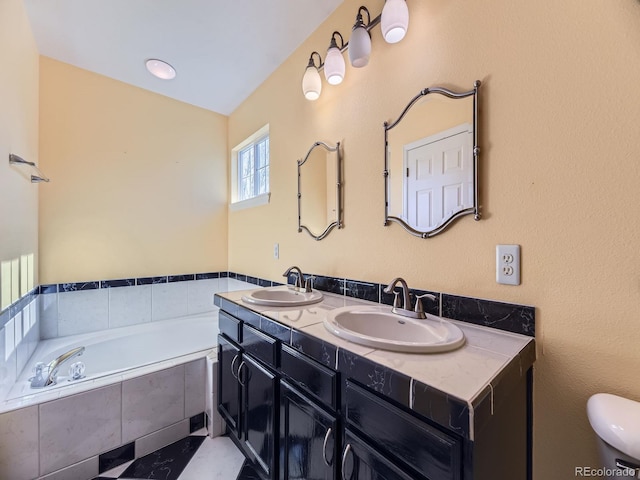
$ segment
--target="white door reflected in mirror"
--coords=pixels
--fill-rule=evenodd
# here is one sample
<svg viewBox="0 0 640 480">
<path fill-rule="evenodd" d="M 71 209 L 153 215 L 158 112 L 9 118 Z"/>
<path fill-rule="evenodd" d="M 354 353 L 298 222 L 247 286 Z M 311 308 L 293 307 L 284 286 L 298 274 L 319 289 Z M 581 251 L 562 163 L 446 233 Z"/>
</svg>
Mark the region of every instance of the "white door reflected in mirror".
<svg viewBox="0 0 640 480">
<path fill-rule="evenodd" d="M 454 219 L 462 215 L 474 214 L 476 219 L 480 218 L 477 189 L 477 97 L 479 85 L 479 80 L 471 91 L 458 93 L 439 87 L 424 89 L 410 101 L 396 121 L 385 123 L 385 138 L 387 146 L 385 153 L 385 225 L 394 222 L 400 223 L 411 234 L 425 238 L 441 233 Z"/>
</svg>

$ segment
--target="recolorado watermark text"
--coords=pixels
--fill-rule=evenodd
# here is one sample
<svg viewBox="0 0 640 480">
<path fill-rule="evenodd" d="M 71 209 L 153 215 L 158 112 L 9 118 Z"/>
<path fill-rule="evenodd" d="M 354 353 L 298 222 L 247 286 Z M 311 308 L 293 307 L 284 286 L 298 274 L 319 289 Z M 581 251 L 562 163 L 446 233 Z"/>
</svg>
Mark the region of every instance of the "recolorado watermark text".
<svg viewBox="0 0 640 480">
<path fill-rule="evenodd" d="M 595 468 L 587 466 L 575 466 L 575 477 L 584 477 L 607 478 L 617 478 L 640 479 L 640 473 L 638 470 L 630 468 L 625 469 Z"/>
</svg>

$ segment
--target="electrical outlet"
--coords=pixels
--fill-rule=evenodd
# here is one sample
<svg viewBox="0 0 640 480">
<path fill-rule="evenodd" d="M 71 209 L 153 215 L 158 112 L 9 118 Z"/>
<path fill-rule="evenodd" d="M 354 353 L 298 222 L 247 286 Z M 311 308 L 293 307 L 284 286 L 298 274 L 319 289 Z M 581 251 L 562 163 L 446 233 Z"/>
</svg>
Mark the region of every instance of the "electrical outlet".
<svg viewBox="0 0 640 480">
<path fill-rule="evenodd" d="M 520 284 L 520 245 L 497 245 L 496 250 L 496 281 L 501 284 L 516 285 Z"/>
<path fill-rule="evenodd" d="M 273 251 L 274 259 L 279 259 L 279 243 L 276 243 L 275 242 Z"/>
</svg>

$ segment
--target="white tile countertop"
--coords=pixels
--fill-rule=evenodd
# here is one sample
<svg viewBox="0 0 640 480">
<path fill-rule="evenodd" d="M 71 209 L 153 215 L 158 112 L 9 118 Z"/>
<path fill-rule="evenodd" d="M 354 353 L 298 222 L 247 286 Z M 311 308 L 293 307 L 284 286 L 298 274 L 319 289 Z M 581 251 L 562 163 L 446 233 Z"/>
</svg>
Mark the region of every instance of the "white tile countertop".
<svg viewBox="0 0 640 480">
<path fill-rule="evenodd" d="M 331 334 L 324 326 L 323 320 L 329 310 L 341 307 L 355 305 L 379 305 L 372 302 L 355 299 L 341 295 L 323 292 L 325 298 L 319 303 L 298 307 L 276 307 L 255 305 L 243 301 L 241 297 L 256 289 L 220 293 L 220 296 L 256 313 L 342 349 L 364 357 L 376 363 L 401 373 L 466 403 L 471 407 L 488 387 L 493 388 L 492 384 L 509 364 L 519 366 L 521 376 L 528 370 L 535 358 L 534 338 L 527 336 L 453 320 L 446 319 L 463 330 L 466 340 L 463 346 L 453 351 L 441 353 L 401 353 L 367 347 L 350 342 Z"/>
</svg>

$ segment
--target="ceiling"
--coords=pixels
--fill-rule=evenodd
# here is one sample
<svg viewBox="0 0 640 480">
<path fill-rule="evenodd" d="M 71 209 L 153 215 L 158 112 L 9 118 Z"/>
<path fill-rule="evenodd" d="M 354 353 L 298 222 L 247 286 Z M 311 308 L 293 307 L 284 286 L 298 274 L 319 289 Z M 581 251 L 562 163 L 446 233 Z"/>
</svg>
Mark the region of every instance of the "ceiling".
<svg viewBox="0 0 640 480">
<path fill-rule="evenodd" d="M 24 0 L 40 54 L 148 90 L 225 115 L 229 114 L 244 100 L 341 4 L 342 0 L 62 0 Z M 166 81 L 155 78 L 145 69 L 145 61 L 150 58 L 162 59 L 172 65 L 177 71 L 176 79 Z M 302 75 L 305 65 L 300 65 Z"/>
</svg>

